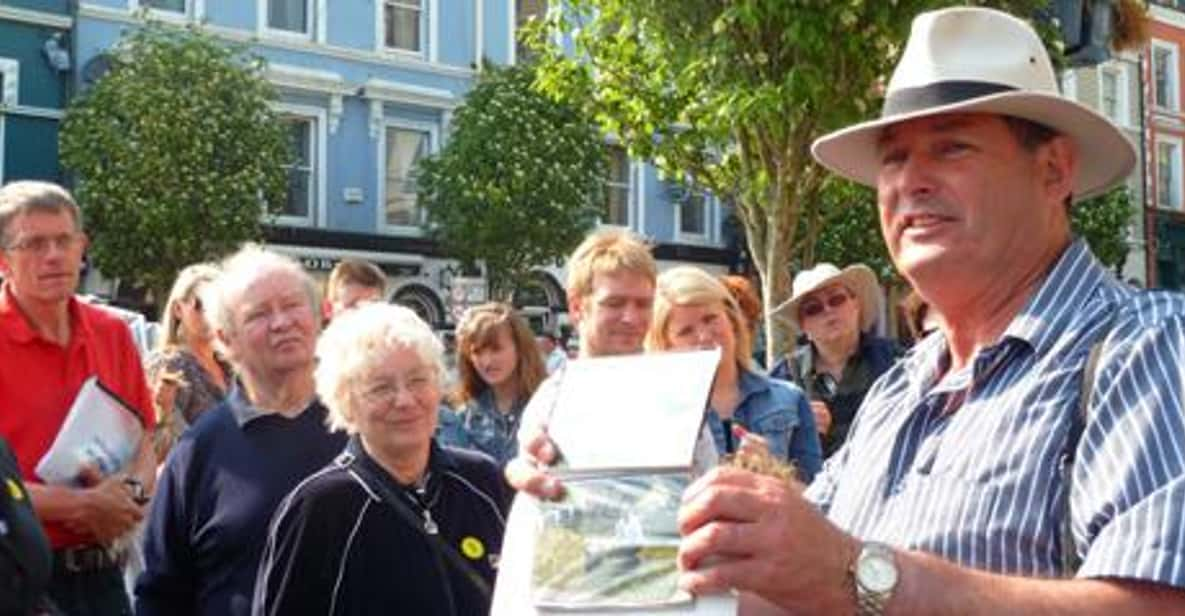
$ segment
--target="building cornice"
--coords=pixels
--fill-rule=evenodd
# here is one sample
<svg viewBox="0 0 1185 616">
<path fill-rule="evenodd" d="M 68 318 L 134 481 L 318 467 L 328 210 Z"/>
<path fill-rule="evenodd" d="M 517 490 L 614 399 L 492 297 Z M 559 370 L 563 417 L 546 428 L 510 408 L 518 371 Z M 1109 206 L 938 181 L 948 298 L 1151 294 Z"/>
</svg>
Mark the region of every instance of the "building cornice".
<svg viewBox="0 0 1185 616">
<path fill-rule="evenodd" d="M 70 16 L 66 15 L 0 5 L 0 20 L 6 20 L 67 30 L 72 28 L 74 21 Z"/>
<path fill-rule="evenodd" d="M 281 38 L 259 37 L 256 32 L 202 23 L 201 27 L 212 34 L 225 39 L 265 48 L 300 52 L 358 62 L 404 69 L 453 78 L 473 78 L 474 72 L 471 68 L 454 66 L 369 50 L 364 50 L 319 43 Z M 126 10 L 100 6 L 84 2 L 79 5 L 78 16 L 124 24 L 144 24 L 143 20 Z"/>
<path fill-rule="evenodd" d="M 362 96 L 367 99 L 435 108 L 450 109 L 455 108 L 459 102 L 456 96 L 450 91 L 441 89 L 424 87 L 378 79 L 370 79 L 363 85 Z"/>
<path fill-rule="evenodd" d="M 285 64 L 268 62 L 265 75 L 269 82 L 279 87 L 317 93 L 344 95 L 351 95 L 357 89 L 347 83 L 341 75 L 335 72 L 307 68 Z"/>
</svg>

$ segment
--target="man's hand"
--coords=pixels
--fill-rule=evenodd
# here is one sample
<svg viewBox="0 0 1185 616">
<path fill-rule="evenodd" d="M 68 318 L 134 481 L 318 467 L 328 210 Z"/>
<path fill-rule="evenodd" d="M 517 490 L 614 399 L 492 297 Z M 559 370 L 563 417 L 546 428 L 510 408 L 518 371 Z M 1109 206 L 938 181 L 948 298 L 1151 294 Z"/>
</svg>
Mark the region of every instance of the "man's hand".
<svg viewBox="0 0 1185 616">
<path fill-rule="evenodd" d="M 556 460 L 558 452 L 544 430 L 540 430 L 526 443 L 521 447 L 519 455 L 508 462 L 504 472 L 508 482 L 515 490 L 522 491 L 544 500 L 555 500 L 563 495 L 563 487 L 560 481 L 546 471 L 546 467 Z"/>
<path fill-rule="evenodd" d="M 795 613 L 843 614 L 853 612 L 855 596 L 848 570 L 859 549 L 859 542 L 834 526 L 801 496 L 799 487 L 775 478 L 762 476 L 737 469 L 721 467 L 711 471 L 690 486 L 684 496 L 678 519 L 682 539 L 679 551 L 680 586 L 696 595 L 730 589 L 751 592 Z"/>
<path fill-rule="evenodd" d="M 131 530 L 144 516 L 144 507 L 136 503 L 130 490 L 120 474 L 102 478 L 92 467 L 83 470 L 82 481 L 87 487 L 78 490 L 76 496 L 77 506 L 74 512 L 63 520 L 67 527 L 92 539 L 99 544 L 107 544 Z"/>
<path fill-rule="evenodd" d="M 830 432 L 832 425 L 832 416 L 828 406 L 825 402 L 815 400 L 810 402 L 810 406 L 814 416 L 817 430 L 820 435 L 825 435 Z"/>
</svg>

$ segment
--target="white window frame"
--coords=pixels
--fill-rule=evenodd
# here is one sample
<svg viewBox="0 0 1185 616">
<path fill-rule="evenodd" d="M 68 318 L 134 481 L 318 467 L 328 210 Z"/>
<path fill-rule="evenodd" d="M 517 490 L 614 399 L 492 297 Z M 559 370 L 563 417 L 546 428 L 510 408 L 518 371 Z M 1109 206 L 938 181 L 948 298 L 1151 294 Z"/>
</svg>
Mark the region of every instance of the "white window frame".
<svg viewBox="0 0 1185 616">
<path fill-rule="evenodd" d="M 425 59 L 435 63 L 438 59 L 437 28 L 437 17 L 439 13 L 439 0 L 419 0 L 421 14 L 420 27 L 420 36 L 421 50 L 410 50 L 386 46 L 385 17 L 384 12 L 387 0 L 374 0 L 375 10 L 375 50 L 380 53 L 408 58 Z M 410 4 L 416 0 L 396 0 Z"/>
<path fill-rule="evenodd" d="M 386 208 L 387 196 L 387 135 L 390 128 L 429 133 L 428 155 L 435 155 L 440 149 L 440 128 L 438 124 L 397 118 L 384 118 L 380 136 L 376 140 L 378 147 L 376 180 L 378 184 L 375 194 L 379 196 L 376 205 L 376 221 L 379 232 L 385 234 L 412 236 L 421 236 L 425 233 L 422 225 L 392 225 L 387 223 L 387 212 Z"/>
<path fill-rule="evenodd" d="M 298 32 L 270 27 L 269 20 L 269 4 L 272 0 L 257 0 L 257 34 L 262 38 L 280 39 L 301 42 L 325 42 L 325 0 L 304 0 L 306 13 L 308 17 L 307 32 Z"/>
<path fill-rule="evenodd" d="M 1155 108 L 1164 111 L 1177 112 L 1181 109 L 1180 90 L 1180 54 L 1178 46 L 1173 43 L 1157 39 L 1153 39 L 1150 44 L 1152 50 L 1150 54 L 1152 65 L 1151 79 L 1152 83 L 1152 103 Z M 1157 99 L 1158 92 L 1156 86 L 1156 52 L 1159 49 L 1168 51 L 1170 64 L 1167 76 L 1170 83 L 1168 95 L 1169 99 L 1168 107 L 1158 104 Z"/>
<path fill-rule="evenodd" d="M 1116 117 L 1109 118 L 1119 126 L 1130 127 L 1132 123 L 1130 113 L 1130 85 L 1128 79 L 1128 69 L 1122 64 L 1114 62 L 1100 64 L 1096 67 L 1099 82 L 1098 93 L 1098 109 L 1106 116 L 1103 97 L 1104 89 L 1104 79 L 1106 74 L 1111 74 L 1115 76 L 1116 88 Z"/>
<path fill-rule="evenodd" d="M 129 10 L 134 13 L 142 8 L 146 10 L 151 18 L 167 22 L 176 22 L 185 23 L 201 19 L 204 15 L 204 8 L 205 0 L 185 0 L 183 12 L 177 12 L 153 7 L 145 6 L 144 0 L 129 0 Z"/>
<path fill-rule="evenodd" d="M 325 207 L 327 195 L 327 166 L 326 162 L 327 144 L 327 114 L 324 108 L 286 103 L 277 103 L 272 108 L 282 116 L 312 120 L 314 124 L 312 134 L 314 140 L 313 149 L 314 156 L 312 176 L 315 183 L 314 190 L 310 191 L 309 215 L 302 217 L 279 215 L 275 216 L 275 224 L 300 227 L 325 226 Z"/>
<path fill-rule="evenodd" d="M 696 191 L 703 196 L 702 212 L 703 228 L 703 233 L 687 233 L 682 228 L 683 203 L 681 201 L 675 202 L 674 233 L 676 240 L 683 243 L 700 244 L 709 244 L 711 240 L 712 222 L 712 213 L 714 212 L 716 199 L 711 192 L 703 188 L 693 188 L 686 183 L 682 183 L 680 189 L 684 191 Z"/>
<path fill-rule="evenodd" d="M 1158 208 L 1167 210 L 1180 211 L 1185 210 L 1185 179 L 1182 174 L 1185 170 L 1185 152 L 1182 138 L 1161 133 L 1156 136 L 1155 155 L 1156 172 L 1155 201 Z M 1160 198 L 1160 151 L 1162 144 L 1168 144 L 1175 147 L 1175 155 L 1170 165 L 1173 170 L 1173 184 L 1170 188 L 1177 199 L 1177 203 L 1163 203 Z"/>
<path fill-rule="evenodd" d="M 515 64 L 519 62 L 518 51 L 518 40 L 519 20 L 517 0 L 508 0 L 509 25 L 510 43 L 508 64 Z M 546 18 L 546 13 L 552 9 L 553 4 L 562 0 L 543 0 L 548 4 L 544 16 Z M 554 39 L 557 45 L 561 43 L 561 38 L 558 34 Z"/>
<path fill-rule="evenodd" d="M 6 181 L 4 152 L 5 150 L 6 116 L 5 110 L 19 105 L 19 74 L 20 62 L 15 59 L 0 57 L 0 72 L 3 76 L 3 85 L 0 91 L 0 186 Z"/>
<path fill-rule="evenodd" d="M 603 228 L 613 228 L 632 229 L 635 217 L 635 203 L 639 183 L 637 162 L 630 157 L 624 146 L 614 138 L 603 143 L 606 148 L 613 147 L 621 148 L 625 153 L 627 164 L 627 171 L 626 176 L 628 180 L 627 193 L 625 205 L 626 211 L 626 221 L 624 225 L 607 222 L 598 216 L 598 225 Z M 606 199 L 609 197 L 606 192 Z"/>
</svg>

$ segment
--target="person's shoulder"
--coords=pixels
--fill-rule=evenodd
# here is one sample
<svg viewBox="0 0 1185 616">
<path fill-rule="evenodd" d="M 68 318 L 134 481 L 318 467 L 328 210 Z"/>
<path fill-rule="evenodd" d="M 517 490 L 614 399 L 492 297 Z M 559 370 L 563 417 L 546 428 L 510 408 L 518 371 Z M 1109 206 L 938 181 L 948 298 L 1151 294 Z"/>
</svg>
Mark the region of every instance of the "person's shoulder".
<svg viewBox="0 0 1185 616">
<path fill-rule="evenodd" d="M 278 507 L 275 516 L 279 518 L 290 517 L 304 521 L 315 520 L 328 521 L 329 526 L 336 526 L 343 520 L 353 520 L 364 508 L 366 501 L 376 502 L 380 500 L 375 490 L 365 484 L 362 479 L 334 461 L 302 480 L 291 490 Z M 319 527 L 323 526 L 321 522 L 314 522 Z"/>
<path fill-rule="evenodd" d="M 225 432 L 238 427 L 230 408 L 229 400 L 224 400 L 199 415 L 192 425 L 181 435 L 179 442 L 186 441 L 191 441 L 194 446 L 202 446 L 221 441 Z"/>
<path fill-rule="evenodd" d="M 330 501 L 345 499 L 355 500 L 361 497 L 369 497 L 373 492 L 346 468 L 334 461 L 305 478 L 292 489 L 291 494 L 297 498 L 316 500 L 326 499 Z"/>
<path fill-rule="evenodd" d="M 440 449 L 445 455 L 446 463 L 456 470 L 463 473 L 490 474 L 496 475 L 500 472 L 497 463 L 494 459 L 486 453 L 471 449 L 441 444 Z"/>
<path fill-rule="evenodd" d="M 1132 290 L 1126 293 L 1117 294 L 1112 300 L 1115 310 L 1116 326 L 1137 326 L 1152 327 L 1169 323 L 1179 323 L 1185 320 L 1185 294 L 1174 291 L 1155 289 L 1157 290 Z"/>
<path fill-rule="evenodd" d="M 805 397 L 805 393 L 803 389 L 793 382 L 785 379 L 761 374 L 757 372 L 752 372 L 754 376 L 763 380 L 767 385 L 771 395 L 781 400 L 788 400 L 796 403 L 798 400 Z"/>
<path fill-rule="evenodd" d="M 84 321 L 93 334 L 105 337 L 115 336 L 126 337 L 131 341 L 131 330 L 127 321 L 114 309 L 90 303 L 81 299 L 75 298 L 74 301 L 77 307 L 77 313 Z"/>
<path fill-rule="evenodd" d="M 869 352 L 887 355 L 896 355 L 901 353 L 901 345 L 895 340 L 885 337 L 873 334 L 867 334 L 862 344 Z"/>
</svg>

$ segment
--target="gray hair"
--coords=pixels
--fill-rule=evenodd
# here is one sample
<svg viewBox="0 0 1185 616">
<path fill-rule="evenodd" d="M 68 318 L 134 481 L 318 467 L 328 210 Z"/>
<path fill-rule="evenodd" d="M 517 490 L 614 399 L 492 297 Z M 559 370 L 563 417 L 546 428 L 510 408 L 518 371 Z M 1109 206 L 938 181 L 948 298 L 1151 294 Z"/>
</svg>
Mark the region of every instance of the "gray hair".
<svg viewBox="0 0 1185 616">
<path fill-rule="evenodd" d="M 400 348 L 412 350 L 426 364 L 432 368 L 437 388 L 441 386 L 445 374 L 443 345 L 429 326 L 411 310 L 405 307 L 386 303 L 371 303 L 333 319 L 318 341 L 317 348 L 318 364 L 315 371 L 316 392 L 329 411 L 327 422 L 330 429 L 355 433 L 353 388 L 357 386 L 363 374 L 386 361 L 390 352 Z"/>
<path fill-rule="evenodd" d="M 11 181 L 0 188 L 0 245 L 6 246 L 9 242 L 8 227 L 12 220 L 21 215 L 31 212 L 37 212 L 54 214 L 64 211 L 70 214 L 77 232 L 82 230 L 81 211 L 73 197 L 66 189 L 54 183 L 31 180 Z"/>
<path fill-rule="evenodd" d="M 321 320 L 319 296 L 315 282 L 296 260 L 252 243 L 247 243 L 231 256 L 221 262 L 221 275 L 201 289 L 201 296 L 208 321 L 215 330 L 230 334 L 234 334 L 236 325 L 233 318 L 234 308 L 241 299 L 243 292 L 254 283 L 267 275 L 278 272 L 288 272 L 299 281 L 308 299 L 318 328 Z"/>
</svg>

